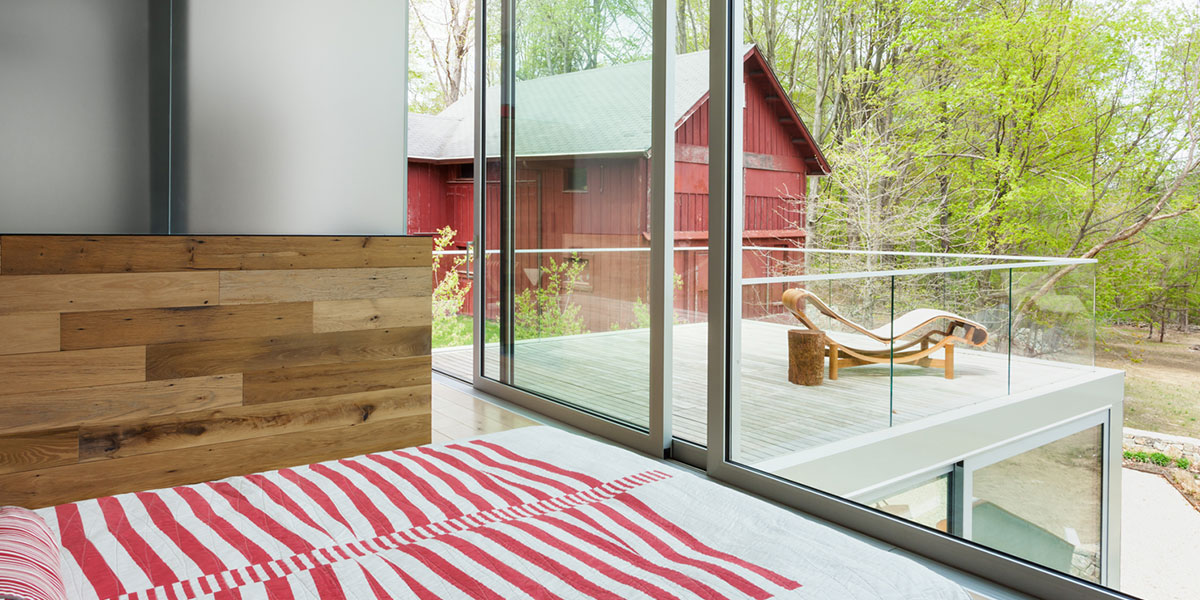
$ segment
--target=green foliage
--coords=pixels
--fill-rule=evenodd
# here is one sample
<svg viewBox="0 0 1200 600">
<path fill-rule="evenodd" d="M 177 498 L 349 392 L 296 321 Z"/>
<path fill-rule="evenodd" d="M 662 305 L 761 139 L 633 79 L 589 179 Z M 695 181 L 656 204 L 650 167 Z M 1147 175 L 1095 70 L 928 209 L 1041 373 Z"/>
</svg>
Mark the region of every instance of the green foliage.
<svg viewBox="0 0 1200 600">
<path fill-rule="evenodd" d="M 467 256 L 455 256 L 444 274 L 438 279 L 443 256 L 439 253 L 445 251 L 451 244 L 456 232 L 448 226 L 439 230 L 433 241 L 434 249 L 432 268 L 436 283 L 432 296 L 432 326 L 433 348 L 470 345 L 472 341 L 471 320 L 462 318 L 460 313 L 471 288 L 470 283 L 460 283 L 459 269 L 469 261 Z"/>
<path fill-rule="evenodd" d="M 1171 463 L 1171 459 L 1164 454 L 1160 452 L 1156 452 L 1150 454 L 1148 458 L 1148 462 L 1160 466 L 1166 466 Z"/>
<path fill-rule="evenodd" d="M 1084 302 L 1101 320 L 1163 324 L 1200 316 L 1200 223 L 1193 212 L 1200 201 L 1200 20 L 1196 3 L 1163 3 L 1150 0 L 807 0 L 753 0 L 745 3 L 745 39 L 758 45 L 835 169 L 829 177 L 810 181 L 806 207 L 810 246 L 825 248 L 1099 257 L 1104 262 L 1095 271 L 1095 303 Z M 644 59 L 650 57 L 650 0 L 530 0 L 517 3 L 515 42 L 518 79 L 525 80 Z M 676 51 L 697 51 L 708 47 L 707 5 L 697 0 L 678 1 Z M 494 85 L 499 71 L 500 29 L 489 19 L 487 73 Z M 436 78 L 426 74 L 410 78 L 417 98 L 430 95 Z M 1043 276 L 1022 296 L 1035 304 Z M 644 322 L 648 310 L 635 305 L 634 325 Z M 427 48 L 417 48 L 423 65 L 433 58 Z M 487 11 L 498 15 L 499 3 L 490 0 Z M 1050 284 L 1048 293 L 1068 293 Z M 979 296 L 990 282 L 980 279 Z"/>
<path fill-rule="evenodd" d="M 1171 458 L 1160 452 L 1148 453 L 1141 451 L 1134 452 L 1126 450 L 1123 454 L 1124 458 L 1128 460 L 1152 464 L 1162 467 L 1165 467 L 1174 463 L 1175 465 L 1185 469 L 1191 464 L 1186 458 L 1180 458 L 1173 461 Z"/>
<path fill-rule="evenodd" d="M 516 4 L 517 27 L 515 36 L 516 76 L 519 81 L 634 61 L 649 58 L 651 50 L 651 3 L 647 0 L 527 0 Z M 489 78 L 499 74 L 500 31 L 496 28 L 489 28 Z M 489 3 L 489 11 L 499 15 L 499 3 Z"/>
<path fill-rule="evenodd" d="M 1192 463 L 1189 459 L 1182 457 L 1175 459 L 1175 467 L 1182 469 L 1188 469 Z"/>
<path fill-rule="evenodd" d="M 588 332 L 580 314 L 581 307 L 570 300 L 586 264 L 574 256 L 562 262 L 558 262 L 552 257 L 547 258 L 548 264 L 540 269 L 540 279 L 538 287 L 523 289 L 515 298 L 514 332 L 516 339 L 524 339 L 576 335 Z"/>
<path fill-rule="evenodd" d="M 648 304 L 638 297 L 631 308 L 633 314 L 633 318 L 628 327 L 622 327 L 620 323 L 612 323 L 611 328 L 614 331 L 625 329 L 647 329 L 651 327 L 650 309 Z M 677 273 L 673 273 L 673 289 L 677 291 L 683 288 L 683 281 L 682 276 Z M 682 322 L 677 311 L 673 311 L 673 321 L 677 324 Z"/>
<path fill-rule="evenodd" d="M 813 31 L 813 41 L 800 41 L 794 53 L 776 52 L 772 61 L 835 168 L 820 184 L 808 210 L 813 247 L 1105 257 L 1103 268 L 1096 270 L 1096 310 L 1103 319 L 1154 321 L 1200 309 L 1196 280 L 1200 229 L 1191 215 L 1200 197 L 1200 162 L 1195 159 L 1200 138 L 1200 62 L 1194 49 L 1200 42 L 1200 11 L 1145 2 L 1000 0 L 993 2 L 930 0 L 811 0 L 796 11 L 766 0 L 746 5 L 749 37 L 765 44 L 771 36 L 763 32 Z"/>
</svg>

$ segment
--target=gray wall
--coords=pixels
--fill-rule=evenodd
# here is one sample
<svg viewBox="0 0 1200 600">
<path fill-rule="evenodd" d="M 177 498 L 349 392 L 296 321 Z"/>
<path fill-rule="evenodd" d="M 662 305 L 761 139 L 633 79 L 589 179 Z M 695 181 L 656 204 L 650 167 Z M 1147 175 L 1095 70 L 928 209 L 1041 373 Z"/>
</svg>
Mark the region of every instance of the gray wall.
<svg viewBox="0 0 1200 600">
<path fill-rule="evenodd" d="M 407 2 L 400 0 L 0 0 L 0 233 L 186 233 L 393 234 L 405 232 Z"/>
<path fill-rule="evenodd" d="M 138 233 L 150 230 L 147 0 L 0 0 L 0 233 Z"/>
<path fill-rule="evenodd" d="M 404 226 L 407 2 L 396 0 L 192 0 L 186 12 L 187 69 L 182 76 L 176 71 L 176 89 L 185 103 L 175 129 L 183 146 L 176 145 L 176 175 L 173 223 L 179 231 L 205 233 L 401 233 Z"/>
</svg>

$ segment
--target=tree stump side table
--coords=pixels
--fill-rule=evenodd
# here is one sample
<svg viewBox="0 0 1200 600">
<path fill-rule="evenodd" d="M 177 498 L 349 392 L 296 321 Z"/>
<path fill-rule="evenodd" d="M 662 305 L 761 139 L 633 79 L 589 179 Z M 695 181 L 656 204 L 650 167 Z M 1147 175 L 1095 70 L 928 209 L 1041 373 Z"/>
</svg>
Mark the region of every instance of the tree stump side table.
<svg viewBox="0 0 1200 600">
<path fill-rule="evenodd" d="M 788 333 L 788 379 L 791 383 L 809 386 L 822 385 L 824 376 L 823 372 L 825 353 L 825 341 L 823 332 L 804 329 L 790 329 Z"/>
</svg>

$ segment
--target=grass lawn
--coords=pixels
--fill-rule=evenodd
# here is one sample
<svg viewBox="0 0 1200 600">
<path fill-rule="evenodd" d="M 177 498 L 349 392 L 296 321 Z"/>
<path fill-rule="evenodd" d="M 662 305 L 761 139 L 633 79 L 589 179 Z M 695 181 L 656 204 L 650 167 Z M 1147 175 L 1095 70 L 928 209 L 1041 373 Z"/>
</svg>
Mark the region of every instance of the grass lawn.
<svg viewBox="0 0 1200 600">
<path fill-rule="evenodd" d="M 460 315 L 455 318 L 450 327 L 434 327 L 432 334 L 432 348 L 439 348 L 471 345 L 471 330 L 472 320 L 471 316 Z M 499 322 L 485 320 L 485 343 L 499 342 Z"/>
<path fill-rule="evenodd" d="M 1200 333 L 1185 333 L 1168 329 L 1165 343 L 1146 339 L 1146 330 L 1122 327 L 1101 328 L 1097 349 L 1096 361 L 1099 366 L 1126 370 L 1125 426 L 1138 429 L 1200 438 L 1200 352 L 1191 348 L 1200 345 Z"/>
</svg>

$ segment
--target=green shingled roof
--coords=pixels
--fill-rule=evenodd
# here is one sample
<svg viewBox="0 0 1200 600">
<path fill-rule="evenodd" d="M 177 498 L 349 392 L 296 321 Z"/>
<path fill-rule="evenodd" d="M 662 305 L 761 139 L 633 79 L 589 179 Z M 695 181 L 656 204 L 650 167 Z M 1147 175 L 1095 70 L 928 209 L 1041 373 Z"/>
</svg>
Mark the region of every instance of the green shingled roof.
<svg viewBox="0 0 1200 600">
<path fill-rule="evenodd" d="M 651 60 L 637 62 L 517 82 L 515 91 L 516 141 L 517 154 L 525 156 L 547 156 L 593 154 L 642 153 L 649 149 L 651 137 Z M 473 97 L 464 97 L 436 116 L 410 115 L 410 157 L 437 160 L 466 159 L 472 157 L 473 119 Z M 676 123 L 706 95 L 708 87 L 708 51 L 678 55 L 676 62 L 675 117 Z M 499 88 L 495 85 L 486 91 L 488 155 L 499 153 Z"/>
<path fill-rule="evenodd" d="M 523 157 L 541 157 L 646 153 L 651 145 L 651 92 L 652 62 L 636 62 L 517 82 L 515 92 L 516 154 Z M 460 99 L 438 115 L 409 115 L 409 158 L 439 161 L 467 161 L 473 157 L 473 138 L 474 96 Z M 708 90 L 709 71 L 708 51 L 678 55 L 676 60 L 674 121 L 676 125 L 706 97 Z M 499 88 L 495 86 L 486 89 L 487 156 L 499 156 Z M 785 103 L 788 114 L 800 128 L 802 139 L 795 139 L 807 148 L 805 160 L 816 176 L 829 172 L 829 165 L 815 145 L 791 104 Z M 753 56 L 760 57 L 749 44 L 742 55 L 748 60 Z M 772 73 L 764 73 L 771 78 L 771 85 L 779 86 Z M 752 73 L 765 74 L 756 67 Z"/>
</svg>

